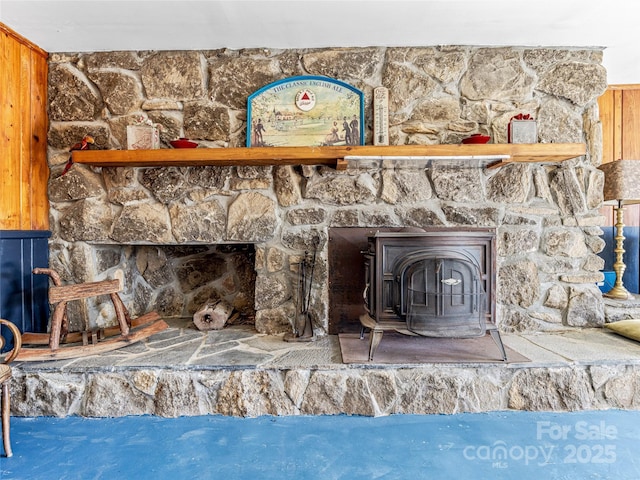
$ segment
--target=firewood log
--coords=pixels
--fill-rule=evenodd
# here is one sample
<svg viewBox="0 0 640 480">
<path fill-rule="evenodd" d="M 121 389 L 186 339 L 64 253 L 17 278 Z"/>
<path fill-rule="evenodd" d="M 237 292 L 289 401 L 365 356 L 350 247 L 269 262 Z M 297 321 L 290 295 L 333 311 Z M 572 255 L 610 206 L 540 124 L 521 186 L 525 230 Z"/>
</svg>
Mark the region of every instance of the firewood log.
<svg viewBox="0 0 640 480">
<path fill-rule="evenodd" d="M 230 304 L 223 300 L 219 300 L 214 302 L 208 302 L 201 306 L 193 315 L 193 322 L 198 329 L 199 330 L 218 330 L 223 328 L 229 319 L 233 311 L 233 308 Z"/>
</svg>

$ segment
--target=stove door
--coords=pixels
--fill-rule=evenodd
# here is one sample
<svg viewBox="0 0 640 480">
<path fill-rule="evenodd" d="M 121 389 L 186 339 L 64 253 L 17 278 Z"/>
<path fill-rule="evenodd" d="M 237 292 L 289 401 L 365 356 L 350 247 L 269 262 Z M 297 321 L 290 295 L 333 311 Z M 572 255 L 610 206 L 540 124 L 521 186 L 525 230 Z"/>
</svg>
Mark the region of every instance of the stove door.
<svg viewBox="0 0 640 480">
<path fill-rule="evenodd" d="M 408 329 L 421 335 L 448 337 L 470 337 L 483 335 L 486 330 L 484 314 L 484 293 L 481 287 L 480 272 L 475 264 L 460 258 L 451 258 L 434 256 L 414 262 L 404 272 L 404 283 L 407 313 L 406 318 Z"/>
</svg>

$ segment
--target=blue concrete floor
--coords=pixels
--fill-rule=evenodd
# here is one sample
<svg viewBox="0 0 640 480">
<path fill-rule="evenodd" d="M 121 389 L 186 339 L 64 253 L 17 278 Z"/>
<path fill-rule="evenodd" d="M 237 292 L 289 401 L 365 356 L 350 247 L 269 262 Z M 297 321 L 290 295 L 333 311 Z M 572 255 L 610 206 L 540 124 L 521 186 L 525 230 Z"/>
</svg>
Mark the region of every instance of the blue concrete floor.
<svg viewBox="0 0 640 480">
<path fill-rule="evenodd" d="M 640 411 L 599 411 L 561 414 L 518 412 L 421 416 L 403 415 L 377 418 L 340 416 L 300 417 L 266 417 L 247 419 L 213 416 L 170 419 L 147 416 L 99 419 L 78 418 L 12 418 L 13 458 L 0 458 L 0 476 L 1 480 L 74 479 L 253 479 L 349 479 L 573 479 L 640 479 Z"/>
</svg>

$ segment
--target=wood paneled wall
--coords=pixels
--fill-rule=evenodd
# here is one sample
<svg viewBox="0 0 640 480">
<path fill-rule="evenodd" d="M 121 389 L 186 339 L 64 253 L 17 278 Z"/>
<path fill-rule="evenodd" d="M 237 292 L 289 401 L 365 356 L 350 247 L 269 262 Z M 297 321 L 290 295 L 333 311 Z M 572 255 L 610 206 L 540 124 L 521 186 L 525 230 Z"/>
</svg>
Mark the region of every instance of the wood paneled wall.
<svg viewBox="0 0 640 480">
<path fill-rule="evenodd" d="M 598 100 L 603 137 L 603 163 L 624 159 L 640 161 L 640 85 L 615 85 L 609 86 L 606 92 Z M 625 209 L 625 226 L 640 226 L 640 205 L 627 205 Z M 606 207 L 602 208 L 602 213 L 607 216 L 607 226 L 615 223 L 613 215 L 613 207 Z"/>
<path fill-rule="evenodd" d="M 0 126 L 0 230 L 49 230 L 49 208 L 47 190 L 49 171 L 47 161 L 47 98 L 48 54 L 38 47 L 0 23 Z"/>
</svg>

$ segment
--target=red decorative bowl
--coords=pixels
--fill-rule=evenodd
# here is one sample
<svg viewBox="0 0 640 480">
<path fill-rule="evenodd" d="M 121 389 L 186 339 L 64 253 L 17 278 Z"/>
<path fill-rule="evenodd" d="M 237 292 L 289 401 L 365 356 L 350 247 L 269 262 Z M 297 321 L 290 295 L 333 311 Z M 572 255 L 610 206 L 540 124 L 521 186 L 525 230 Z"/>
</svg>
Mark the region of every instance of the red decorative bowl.
<svg viewBox="0 0 640 480">
<path fill-rule="evenodd" d="M 464 144 L 485 144 L 489 142 L 490 138 L 490 136 L 488 136 L 480 134 L 474 134 L 469 137 L 462 140 L 463 145 Z"/>
<path fill-rule="evenodd" d="M 171 146 L 175 148 L 196 148 L 198 145 L 198 143 L 190 141 L 190 140 L 183 138 L 181 138 L 177 140 L 170 141 Z"/>
</svg>

